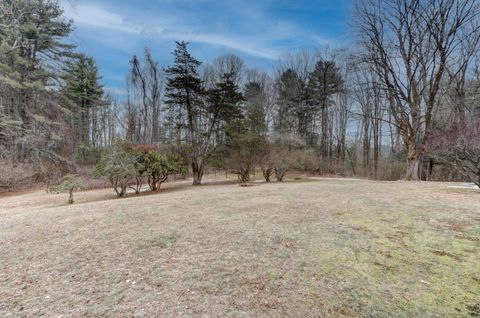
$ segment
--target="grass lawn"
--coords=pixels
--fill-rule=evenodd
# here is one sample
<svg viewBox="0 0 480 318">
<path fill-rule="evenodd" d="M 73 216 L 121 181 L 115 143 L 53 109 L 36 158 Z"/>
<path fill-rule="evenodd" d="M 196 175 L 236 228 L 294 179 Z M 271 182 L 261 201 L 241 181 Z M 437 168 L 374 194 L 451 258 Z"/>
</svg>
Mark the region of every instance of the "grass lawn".
<svg viewBox="0 0 480 318">
<path fill-rule="evenodd" d="M 266 184 L 245 187 L 229 184 L 195 187 L 173 186 L 157 194 L 114 199 L 110 190 L 89 191 L 76 194 L 76 204 L 66 206 L 67 195 L 55 195 L 38 192 L 0 198 L 0 317 L 318 317 L 480 317 L 480 193 L 470 190 L 448 189 L 446 183 L 416 183 L 318 179 Z"/>
</svg>

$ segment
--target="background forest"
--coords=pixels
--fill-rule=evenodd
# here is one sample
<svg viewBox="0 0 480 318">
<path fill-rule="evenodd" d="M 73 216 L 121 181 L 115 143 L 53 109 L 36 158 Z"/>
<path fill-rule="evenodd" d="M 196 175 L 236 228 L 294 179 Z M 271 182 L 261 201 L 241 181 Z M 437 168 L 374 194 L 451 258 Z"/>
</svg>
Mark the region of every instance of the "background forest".
<svg viewBox="0 0 480 318">
<path fill-rule="evenodd" d="M 352 27 L 357 41 L 348 47 L 287 53 L 269 73 L 250 67 L 240 58 L 229 53 L 210 61 L 199 61 L 189 51 L 188 43 L 178 40 L 170 66 L 155 59 L 155 52 L 146 47 L 142 55 L 133 55 L 125 82 L 126 96 L 117 96 L 103 87 L 101 74 L 95 60 L 69 44 L 68 37 L 73 29 L 73 22 L 64 17 L 60 2 L 53 0 L 4 0 L 0 5 L 0 192 L 56 182 L 68 173 L 77 173 L 92 187 L 101 185 L 90 179 L 94 176 L 106 176 L 121 196 L 132 183 L 141 187 L 144 177 L 153 191 L 171 175 L 192 175 L 194 184 L 201 184 L 203 175 L 212 170 L 238 174 L 241 183 L 246 183 L 255 169 L 261 169 L 266 180 L 273 176 L 280 181 L 289 169 L 305 173 L 363 177 L 386 180 L 468 180 L 480 184 L 480 106 L 479 3 L 474 0 L 393 0 L 358 0 L 352 15 Z"/>
</svg>

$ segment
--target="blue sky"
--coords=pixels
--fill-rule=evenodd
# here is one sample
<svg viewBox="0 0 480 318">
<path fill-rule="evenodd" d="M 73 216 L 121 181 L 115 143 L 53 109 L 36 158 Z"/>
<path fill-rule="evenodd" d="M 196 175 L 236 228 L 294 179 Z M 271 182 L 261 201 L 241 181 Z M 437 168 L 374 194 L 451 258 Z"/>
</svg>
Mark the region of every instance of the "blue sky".
<svg viewBox="0 0 480 318">
<path fill-rule="evenodd" d="M 149 46 L 161 65 L 169 65 L 172 61 L 171 53 L 177 40 L 184 40 L 190 42 L 190 49 L 193 55 L 199 59 L 207 62 L 224 53 L 233 53 L 244 59 L 248 66 L 266 70 L 270 70 L 284 54 L 305 49 L 321 49 L 327 47 L 334 48 L 348 43 L 348 19 L 353 0 L 224 0 L 220 1 L 208 0 L 96 0 L 61 0 L 66 16 L 74 20 L 75 30 L 71 36 L 70 41 L 77 45 L 79 50 L 94 57 L 99 65 L 105 86 L 110 90 L 119 92 L 123 89 L 129 61 L 133 54 L 141 54 L 145 46 Z"/>
</svg>

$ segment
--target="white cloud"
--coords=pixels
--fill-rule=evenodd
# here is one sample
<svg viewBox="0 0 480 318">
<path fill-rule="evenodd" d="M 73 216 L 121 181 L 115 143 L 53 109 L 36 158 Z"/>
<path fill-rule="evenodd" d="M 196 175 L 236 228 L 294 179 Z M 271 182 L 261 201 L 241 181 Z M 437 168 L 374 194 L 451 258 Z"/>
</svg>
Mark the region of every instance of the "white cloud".
<svg viewBox="0 0 480 318">
<path fill-rule="evenodd" d="M 75 6 L 65 1 L 63 3 L 64 12 L 67 17 L 75 21 L 76 24 L 109 29 L 122 32 L 137 34 L 143 30 L 140 27 L 127 23 L 121 15 L 108 11 L 100 7 L 80 4 Z"/>
<path fill-rule="evenodd" d="M 253 56 L 273 60 L 279 59 L 283 52 L 281 42 L 285 40 L 303 41 L 307 43 L 328 44 L 328 40 L 305 31 L 294 25 L 287 22 L 277 21 L 270 23 L 261 18 L 261 14 L 255 9 L 255 19 L 252 19 L 251 12 L 244 26 L 246 30 L 239 30 L 235 33 L 219 30 L 220 28 L 213 28 L 218 32 L 211 32 L 205 28 L 215 21 L 195 22 L 194 16 L 189 16 L 189 12 L 169 12 L 164 8 L 162 16 L 154 15 L 148 12 L 130 11 L 127 20 L 124 16 L 94 4 L 79 3 L 78 5 L 73 5 L 67 0 L 62 0 L 66 16 L 74 20 L 77 25 L 83 25 L 94 28 L 98 28 L 142 36 L 186 41 L 221 46 Z M 247 9 L 247 13 L 252 11 Z"/>
<path fill-rule="evenodd" d="M 197 33 L 189 31 L 175 31 L 163 30 L 157 34 L 163 37 L 175 40 L 184 40 L 190 42 L 194 42 L 222 46 L 228 48 L 254 56 L 274 60 L 278 58 L 281 53 L 275 50 L 258 48 L 256 45 L 251 45 L 251 40 L 229 37 L 222 35 L 203 33 Z"/>
</svg>

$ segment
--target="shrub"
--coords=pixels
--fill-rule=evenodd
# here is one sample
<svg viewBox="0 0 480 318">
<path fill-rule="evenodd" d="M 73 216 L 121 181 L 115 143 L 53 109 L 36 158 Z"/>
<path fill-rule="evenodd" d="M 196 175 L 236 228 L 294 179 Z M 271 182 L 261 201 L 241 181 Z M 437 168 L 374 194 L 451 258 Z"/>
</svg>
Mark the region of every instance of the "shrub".
<svg viewBox="0 0 480 318">
<path fill-rule="evenodd" d="M 145 178 L 147 178 L 150 190 L 155 191 L 159 189 L 161 184 L 166 181 L 170 174 L 181 173 L 185 173 L 184 163 L 176 151 L 167 147 L 160 149 L 154 145 L 132 145 L 126 141 L 119 140 L 115 142 L 111 148 L 105 150 L 93 174 L 97 177 L 105 177 L 109 180 L 118 196 L 122 196 L 126 193 L 127 187 L 133 189 L 137 195 L 140 193 Z"/>
<path fill-rule="evenodd" d="M 266 182 L 270 182 L 270 178 L 274 173 L 274 157 L 273 159 L 272 149 L 273 149 L 271 144 L 267 143 L 264 149 L 259 157 L 259 162 L 262 173 L 263 176 Z"/>
<path fill-rule="evenodd" d="M 274 172 L 276 179 L 278 182 L 282 182 L 285 175 L 291 165 L 290 158 L 290 154 L 286 148 L 278 146 L 277 146 L 273 148 L 272 152 L 273 160 Z"/>
<path fill-rule="evenodd" d="M 37 167 L 32 163 L 20 163 L 12 162 L 5 160 L 0 160 L 0 193 L 3 192 L 13 191 L 26 188 L 32 184 L 36 182 L 40 182 L 40 176 Z"/>
<path fill-rule="evenodd" d="M 270 178 L 273 173 L 274 173 L 274 170 L 271 166 L 267 165 L 262 165 L 261 169 L 262 171 L 263 176 L 266 182 L 270 182 Z"/>
<path fill-rule="evenodd" d="M 320 164 L 320 159 L 313 149 L 303 149 L 301 150 L 294 150 L 289 153 L 289 158 L 290 168 L 303 171 L 314 172 L 318 172 Z"/>
<path fill-rule="evenodd" d="M 152 191 L 156 191 L 160 189 L 161 184 L 167 180 L 169 175 L 179 173 L 183 173 L 185 169 L 184 168 L 181 163 L 181 160 L 173 152 L 166 150 L 150 150 L 141 157 L 140 161 L 143 167 L 144 171 L 144 175 L 147 176 L 149 186 Z"/>
<path fill-rule="evenodd" d="M 227 143 L 227 153 L 224 159 L 224 166 L 231 171 L 231 173 L 237 174 L 241 186 L 246 186 L 250 179 L 250 174 L 255 170 L 255 164 L 257 164 L 263 156 L 263 152 L 266 148 L 266 142 L 263 137 L 242 128 L 235 130 L 233 129 L 229 131 L 229 139 Z"/>
<path fill-rule="evenodd" d="M 290 160 L 291 162 L 290 153 L 285 146 L 278 145 L 274 145 L 270 144 L 265 147 L 265 151 L 262 153 L 261 160 L 261 166 L 262 172 L 266 182 L 270 182 L 270 177 L 274 174 L 277 181 L 281 182 L 291 165 Z"/>
<path fill-rule="evenodd" d="M 68 192 L 69 194 L 68 204 L 74 204 L 73 195 L 74 190 L 80 189 L 82 186 L 82 184 L 78 176 L 74 174 L 68 174 L 63 177 L 61 182 L 58 184 L 54 186 L 49 189 L 51 192 L 61 193 L 62 192 Z"/>
<path fill-rule="evenodd" d="M 97 177 L 106 177 L 110 182 L 116 192 L 117 196 L 122 197 L 125 193 L 130 182 L 135 178 L 140 177 L 139 173 L 143 168 L 139 160 L 140 154 L 134 150 L 131 144 L 126 141 L 117 140 L 111 148 L 105 150 L 102 155 L 99 162 L 96 167 L 94 174 Z"/>
<path fill-rule="evenodd" d="M 438 162 L 454 169 L 480 187 L 480 119 L 473 118 L 468 120 L 463 124 L 454 124 L 449 128 L 434 132 L 428 150 Z"/>
</svg>

